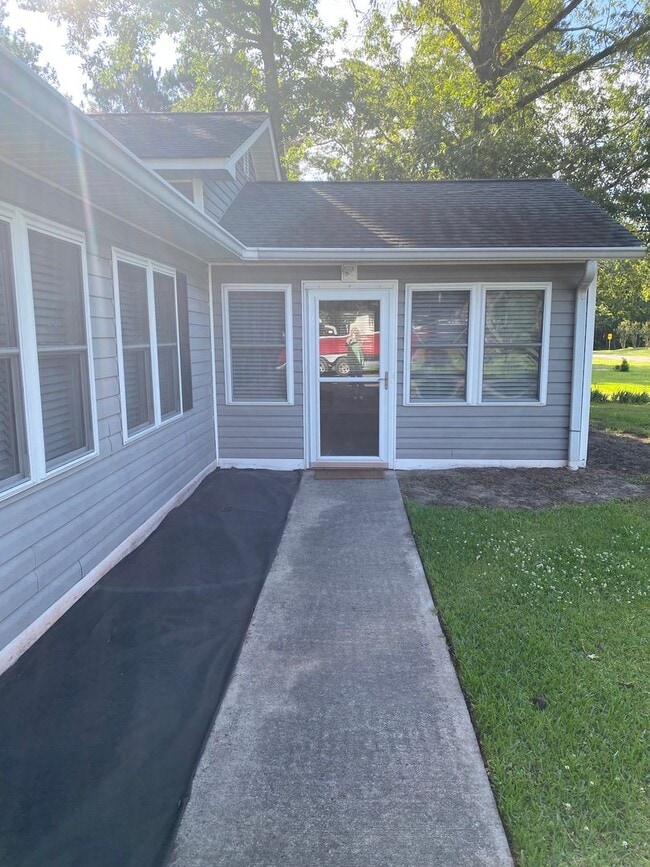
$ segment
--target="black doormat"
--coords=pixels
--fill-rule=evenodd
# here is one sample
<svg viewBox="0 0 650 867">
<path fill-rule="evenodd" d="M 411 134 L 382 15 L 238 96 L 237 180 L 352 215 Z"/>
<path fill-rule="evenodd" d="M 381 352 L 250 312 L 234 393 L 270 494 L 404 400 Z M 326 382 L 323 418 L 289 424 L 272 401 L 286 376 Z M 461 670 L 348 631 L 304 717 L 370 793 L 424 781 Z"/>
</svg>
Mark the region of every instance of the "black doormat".
<svg viewBox="0 0 650 867">
<path fill-rule="evenodd" d="M 347 479 L 384 479 L 384 471 L 381 469 L 371 468 L 365 469 L 318 469 L 314 471 L 314 477 L 316 480 Z"/>
<path fill-rule="evenodd" d="M 186 502 L 170 513 L 151 537 L 112 570 L 56 623 L 0 680 L 0 866 L 5 867 L 147 867 L 162 864 L 189 791 L 192 775 L 230 676 L 262 584 L 273 559 L 299 482 L 300 474 L 263 471 L 219 470 L 209 476 Z"/>
</svg>

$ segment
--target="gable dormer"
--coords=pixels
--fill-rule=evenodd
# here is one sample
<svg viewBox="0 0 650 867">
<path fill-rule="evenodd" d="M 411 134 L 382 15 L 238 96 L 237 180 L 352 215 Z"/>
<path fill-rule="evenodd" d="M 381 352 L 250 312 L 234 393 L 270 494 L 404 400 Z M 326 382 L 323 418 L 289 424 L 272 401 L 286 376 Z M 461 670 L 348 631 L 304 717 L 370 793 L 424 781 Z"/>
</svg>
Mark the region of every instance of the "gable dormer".
<svg viewBox="0 0 650 867">
<path fill-rule="evenodd" d="M 222 112 L 190 113 L 155 113 L 94 114 L 93 119 L 201 210 L 218 221 L 245 183 L 257 180 L 281 180 L 281 173 L 271 124 L 267 114 L 259 112 Z"/>
</svg>

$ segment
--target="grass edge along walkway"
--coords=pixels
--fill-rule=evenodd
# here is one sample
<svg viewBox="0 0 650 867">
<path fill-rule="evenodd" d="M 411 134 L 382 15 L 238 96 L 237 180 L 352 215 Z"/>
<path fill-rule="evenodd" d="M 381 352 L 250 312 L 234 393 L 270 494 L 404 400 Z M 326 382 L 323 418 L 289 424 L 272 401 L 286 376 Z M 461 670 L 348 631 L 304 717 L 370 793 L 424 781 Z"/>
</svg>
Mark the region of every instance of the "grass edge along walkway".
<svg viewBox="0 0 650 867">
<path fill-rule="evenodd" d="M 650 865 L 650 825 L 646 789 L 649 779 L 647 732 L 648 673 L 643 665 L 648 631 L 648 562 L 650 558 L 650 526 L 647 501 L 588 506 L 569 506 L 544 511 L 467 509 L 406 505 L 441 620 L 449 637 L 501 813 L 519 865 L 595 867 L 599 865 Z"/>
</svg>

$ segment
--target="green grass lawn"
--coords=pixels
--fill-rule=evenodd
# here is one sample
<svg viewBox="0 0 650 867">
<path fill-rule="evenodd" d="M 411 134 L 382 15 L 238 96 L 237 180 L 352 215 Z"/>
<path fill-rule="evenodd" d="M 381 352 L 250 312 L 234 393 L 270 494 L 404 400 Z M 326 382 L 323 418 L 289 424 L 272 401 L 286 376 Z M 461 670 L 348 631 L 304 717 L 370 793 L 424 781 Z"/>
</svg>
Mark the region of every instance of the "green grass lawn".
<svg viewBox="0 0 650 867">
<path fill-rule="evenodd" d="M 518 864 L 543 867 L 631 865 L 650 865 L 649 757 L 648 728 L 650 686 L 648 668 L 650 527 L 647 501 L 564 507 L 541 512 L 443 508 L 407 504 L 413 529 L 443 623 L 451 641 L 498 802 Z"/>
<path fill-rule="evenodd" d="M 621 390 L 650 393 L 650 348 L 641 350 L 625 350 L 625 356 L 630 364 L 630 368 L 628 372 L 617 371 L 613 368 L 620 362 L 619 351 L 611 354 L 600 353 L 594 359 L 592 371 L 592 387 L 609 396 Z M 608 401 L 602 404 L 592 404 L 590 415 L 591 424 L 598 429 L 650 437 L 650 404 L 620 404 Z"/>
<path fill-rule="evenodd" d="M 650 404 L 639 405 L 623 404 L 609 402 L 602 404 L 591 404 L 590 411 L 590 420 L 591 426 L 599 430 L 611 431 L 617 433 L 627 433 L 650 438 Z"/>
</svg>

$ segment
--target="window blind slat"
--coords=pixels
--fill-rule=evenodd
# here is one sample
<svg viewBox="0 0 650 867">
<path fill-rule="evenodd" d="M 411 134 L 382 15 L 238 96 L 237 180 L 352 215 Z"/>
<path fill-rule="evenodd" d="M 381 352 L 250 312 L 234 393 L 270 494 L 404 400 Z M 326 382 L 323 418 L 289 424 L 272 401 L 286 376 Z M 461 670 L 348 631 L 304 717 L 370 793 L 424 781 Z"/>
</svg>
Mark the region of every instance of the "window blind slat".
<svg viewBox="0 0 650 867">
<path fill-rule="evenodd" d="M 39 372 L 41 388 L 41 399 L 46 462 L 49 469 L 65 457 L 87 450 L 85 409 L 86 401 L 85 397 L 87 378 L 87 362 L 85 354 L 48 353 L 39 357 Z"/>
<path fill-rule="evenodd" d="M 154 422 L 151 371 L 150 349 L 127 349 L 123 350 L 126 412 L 127 418 L 127 430 L 132 434 L 151 426 Z"/>
<path fill-rule="evenodd" d="M 0 491 L 5 487 L 8 480 L 23 476 L 21 464 L 21 437 L 18 425 L 18 416 L 15 399 L 17 393 L 16 384 L 16 366 L 13 359 L 0 358 Z"/>
<path fill-rule="evenodd" d="M 29 230 L 29 246 L 37 341 L 39 345 L 61 346 L 86 344 L 81 257 L 81 248 L 76 244 Z"/>
<path fill-rule="evenodd" d="M 92 449 L 92 430 L 90 406 L 90 389 L 83 289 L 83 278 L 80 245 L 29 229 L 28 234 L 37 347 L 46 351 L 39 353 L 39 374 L 46 466 L 47 470 Z"/>
<path fill-rule="evenodd" d="M 281 291 L 266 291 L 262 292 L 229 290 L 228 302 L 232 395 L 234 401 L 254 401 L 286 402 L 287 396 L 285 313 L 285 293 Z"/>
<path fill-rule="evenodd" d="M 462 402 L 466 400 L 467 356 L 470 292 L 465 290 L 454 291 L 429 290 L 413 292 L 411 298 L 411 366 L 410 399 L 413 403 L 421 402 L 426 403 L 455 401 Z"/>
<path fill-rule="evenodd" d="M 13 273 L 10 227 L 8 223 L 0 220 L 0 348 L 17 348 L 15 305 L 15 293 Z"/>
</svg>

